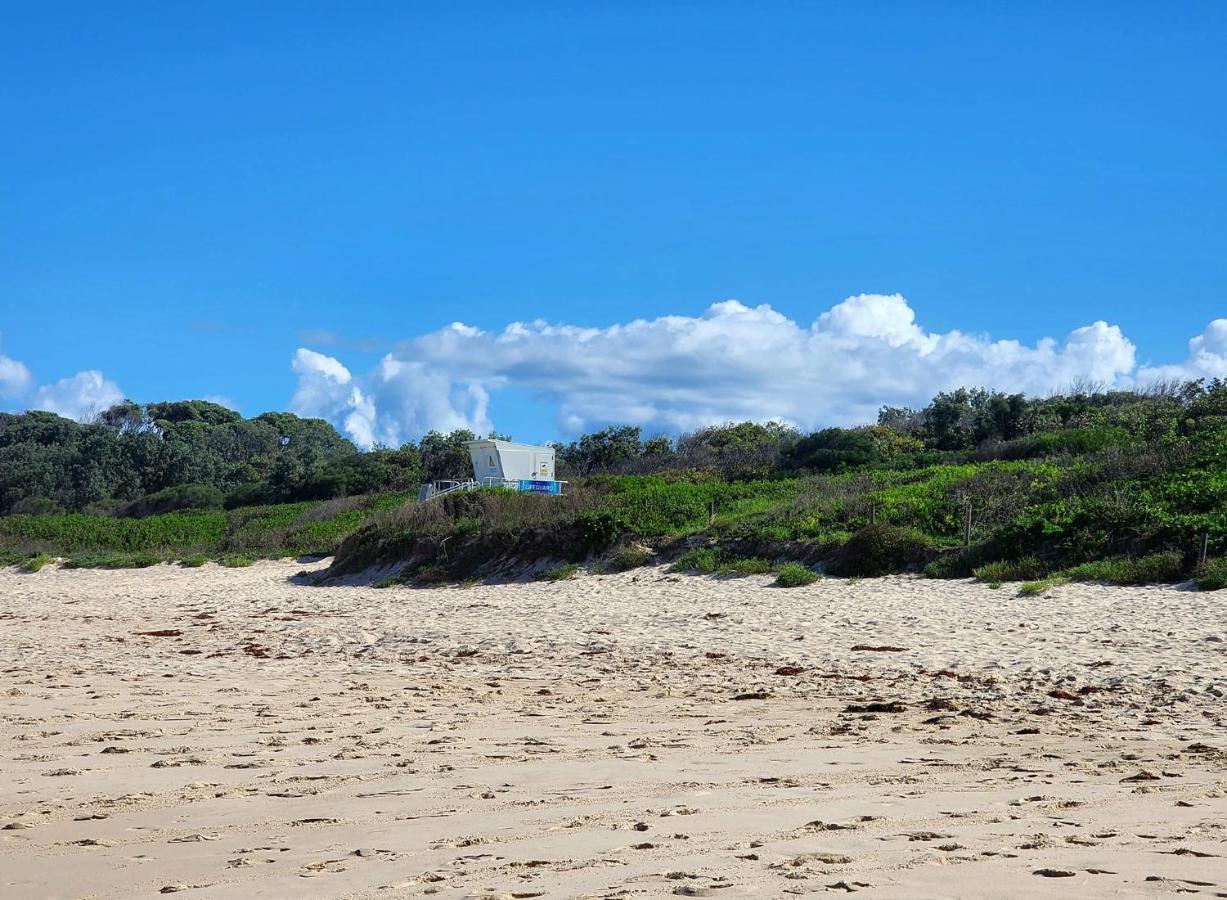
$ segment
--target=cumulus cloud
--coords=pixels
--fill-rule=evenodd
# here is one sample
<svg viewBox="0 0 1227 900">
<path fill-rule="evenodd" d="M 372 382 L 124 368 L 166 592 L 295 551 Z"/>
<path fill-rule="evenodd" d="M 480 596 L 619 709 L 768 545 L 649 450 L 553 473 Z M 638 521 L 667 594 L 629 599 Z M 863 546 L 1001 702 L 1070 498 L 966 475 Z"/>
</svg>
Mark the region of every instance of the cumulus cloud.
<svg viewBox="0 0 1227 900">
<path fill-rule="evenodd" d="M 341 426 L 357 444 L 368 447 L 375 443 L 375 410 L 373 402 L 359 388 L 348 369 L 336 359 L 301 347 L 296 352 L 292 361 L 292 369 L 298 377 L 297 389 L 290 403 L 290 410 L 300 415 L 324 418 Z"/>
<path fill-rule="evenodd" d="M 1145 367 L 1139 371 L 1139 379 L 1143 381 L 1168 380 L 1183 380 L 1205 378 L 1227 377 L 1227 318 L 1219 318 L 1211 322 L 1203 332 L 1189 341 L 1189 354 L 1186 360 L 1180 364 Z"/>
<path fill-rule="evenodd" d="M 9 399 L 23 396 L 28 392 L 33 381 L 32 375 L 27 367 L 19 361 L 0 354 L 0 399 Z"/>
<path fill-rule="evenodd" d="M 98 413 L 123 399 L 123 393 L 115 383 L 96 370 L 83 371 L 54 383 L 37 386 L 31 370 L 21 361 L 0 354 L 0 408 L 13 407 L 20 409 L 44 410 L 81 421 L 88 421 Z"/>
<path fill-rule="evenodd" d="M 102 411 L 124 399 L 123 393 L 116 383 L 106 378 L 98 370 L 88 370 L 60 380 L 54 383 L 37 388 L 29 401 L 29 408 L 53 412 L 65 417 L 81 421 L 88 421 Z"/>
<path fill-rule="evenodd" d="M 459 323 L 405 341 L 360 382 L 336 359 L 304 349 L 295 354 L 294 369 L 300 379 L 294 408 L 338 422 L 358 443 L 398 443 L 432 429 L 469 428 L 480 433 L 490 428 L 490 395 L 505 385 L 528 391 L 555 408 L 559 430 L 570 435 L 611 422 L 631 422 L 674 432 L 728 420 L 782 420 L 804 428 L 872 421 L 881 403 L 920 405 L 938 391 L 971 385 L 1038 395 L 1089 380 L 1109 385 L 1132 383 L 1159 370 L 1136 370 L 1136 348 L 1117 326 L 1100 321 L 1075 329 L 1063 339 L 1045 338 L 1033 344 L 955 331 L 940 333 L 923 328 L 904 296 L 864 294 L 845 299 L 805 326 L 764 305 L 752 307 L 733 300 L 716 303 L 699 316 L 669 316 L 593 328 L 539 321 L 515 322 L 494 333 Z M 1180 367 L 1181 373 L 1227 374 L 1227 320 L 1218 320 L 1190 344 L 1190 360 Z"/>
</svg>

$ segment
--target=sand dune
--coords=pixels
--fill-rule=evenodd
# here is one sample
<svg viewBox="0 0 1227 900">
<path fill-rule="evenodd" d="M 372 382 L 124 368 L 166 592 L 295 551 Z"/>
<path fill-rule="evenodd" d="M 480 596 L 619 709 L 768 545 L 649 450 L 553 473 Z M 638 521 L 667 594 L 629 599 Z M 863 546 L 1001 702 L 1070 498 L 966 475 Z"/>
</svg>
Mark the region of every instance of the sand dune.
<svg viewBox="0 0 1227 900">
<path fill-rule="evenodd" d="M 971 583 L 895 578 L 777 590 L 764 577 L 729 580 L 673 576 L 657 569 L 561 582 L 433 590 L 302 586 L 289 580 L 299 563 L 263 563 L 249 569 L 0 572 L 0 896 L 11 897 L 465 897 L 785 896 L 830 892 L 878 897 L 1227 896 L 1227 600 L 1176 588 L 1062 587 L 1049 597 L 1024 598 Z"/>
</svg>

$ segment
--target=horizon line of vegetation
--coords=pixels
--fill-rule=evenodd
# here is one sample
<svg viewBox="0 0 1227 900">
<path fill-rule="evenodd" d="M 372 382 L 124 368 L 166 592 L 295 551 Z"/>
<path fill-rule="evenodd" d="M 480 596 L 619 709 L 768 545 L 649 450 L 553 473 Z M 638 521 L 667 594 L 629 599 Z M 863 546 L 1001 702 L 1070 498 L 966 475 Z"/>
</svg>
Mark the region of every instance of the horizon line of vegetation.
<svg viewBox="0 0 1227 900">
<path fill-rule="evenodd" d="M 562 499 L 485 492 L 417 505 L 411 495 L 421 481 L 463 476 L 470 467 L 463 430 L 399 447 L 360 452 L 325 422 L 275 412 L 249 419 L 206 401 L 115 406 L 86 426 L 46 413 L 0 416 L 0 559 L 96 554 L 98 559 L 231 558 L 337 553 L 342 568 L 373 560 L 430 555 L 433 544 L 450 535 L 476 547 L 425 573 L 436 578 L 472 574 L 502 552 L 585 558 L 637 540 L 661 545 L 701 533 L 747 559 L 798 560 L 854 574 L 923 569 L 935 577 L 967 577 L 982 569 L 990 582 L 1002 582 L 986 566 L 1034 565 L 1041 578 L 1089 564 L 1169 554 L 1184 577 L 1214 568 L 1227 549 L 1227 382 L 1202 380 L 1145 391 L 1083 391 L 1034 399 L 976 389 L 941 393 L 923 409 L 883 407 L 876 424 L 803 433 L 783 425 L 747 422 L 706 428 L 674 438 L 645 438 L 635 426 L 612 426 L 558 448 L 559 477 L 573 480 Z"/>
</svg>

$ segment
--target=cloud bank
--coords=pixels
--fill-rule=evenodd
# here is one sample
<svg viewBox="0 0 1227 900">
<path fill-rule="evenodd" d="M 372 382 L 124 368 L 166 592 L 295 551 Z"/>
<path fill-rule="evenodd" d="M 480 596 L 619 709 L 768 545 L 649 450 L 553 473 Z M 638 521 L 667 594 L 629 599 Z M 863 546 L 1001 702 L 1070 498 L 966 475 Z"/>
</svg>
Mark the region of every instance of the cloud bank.
<svg viewBox="0 0 1227 900">
<path fill-rule="evenodd" d="M 96 370 L 83 371 L 53 383 L 36 387 L 34 378 L 28 367 L 19 361 L 0 354 L 0 400 L 7 405 L 19 404 L 28 409 L 44 410 L 84 422 L 110 406 L 124 399 L 123 393 L 115 383 Z"/>
<path fill-rule="evenodd" d="M 357 378 L 335 358 L 306 349 L 297 350 L 292 365 L 299 380 L 291 408 L 298 413 L 329 418 L 360 444 L 397 444 L 433 428 L 445 431 L 464 426 L 481 434 L 490 429 L 490 395 L 506 385 L 527 390 L 557 409 L 558 428 L 571 435 L 611 422 L 630 422 L 674 432 L 728 420 L 783 420 L 804 428 L 872 421 L 880 404 L 921 405 L 937 392 L 967 385 L 1040 395 L 1083 380 L 1121 387 L 1157 379 L 1227 376 L 1227 319 L 1217 319 L 1191 341 L 1188 360 L 1178 364 L 1138 369 L 1134 344 L 1116 326 L 1100 321 L 1075 329 L 1061 341 L 1046 337 L 1033 345 L 956 331 L 933 333 L 917 323 L 914 311 L 902 295 L 863 294 L 843 300 L 806 327 L 765 305 L 750 307 L 734 300 L 716 303 L 698 317 L 666 316 L 595 329 L 538 321 L 513 323 L 495 333 L 458 323 L 405 341 L 364 378 Z"/>
<path fill-rule="evenodd" d="M 36 389 L 29 402 L 29 409 L 46 410 L 77 421 L 89 421 L 98 414 L 124 399 L 124 394 L 116 383 L 106 378 L 98 370 L 87 370 Z"/>
</svg>

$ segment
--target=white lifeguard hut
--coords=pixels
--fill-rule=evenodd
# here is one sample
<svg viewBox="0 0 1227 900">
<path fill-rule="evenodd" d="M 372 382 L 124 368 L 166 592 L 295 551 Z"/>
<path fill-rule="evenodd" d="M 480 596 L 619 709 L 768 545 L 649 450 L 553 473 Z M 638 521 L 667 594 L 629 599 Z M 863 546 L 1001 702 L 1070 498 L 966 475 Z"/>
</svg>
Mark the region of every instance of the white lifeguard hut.
<svg viewBox="0 0 1227 900">
<path fill-rule="evenodd" d="M 494 487 L 528 492 L 558 495 L 562 493 L 563 482 L 556 480 L 555 451 L 554 447 L 530 445 L 493 439 L 466 441 L 473 468 L 473 478 L 468 481 L 439 481 L 421 486 L 418 501 L 425 501 L 448 493 Z"/>
</svg>

